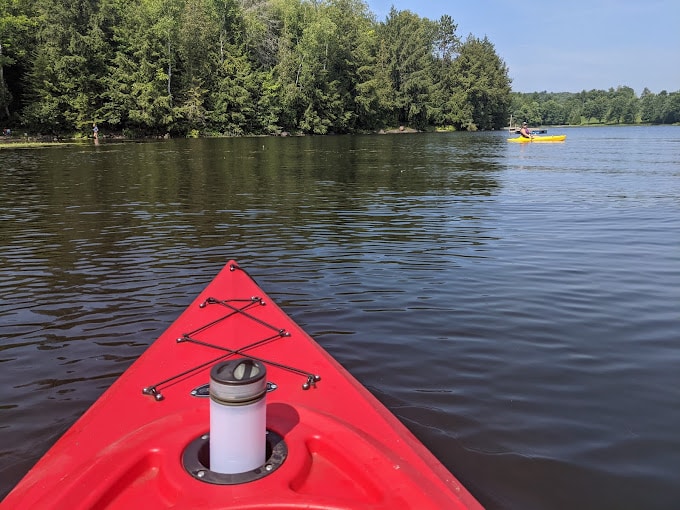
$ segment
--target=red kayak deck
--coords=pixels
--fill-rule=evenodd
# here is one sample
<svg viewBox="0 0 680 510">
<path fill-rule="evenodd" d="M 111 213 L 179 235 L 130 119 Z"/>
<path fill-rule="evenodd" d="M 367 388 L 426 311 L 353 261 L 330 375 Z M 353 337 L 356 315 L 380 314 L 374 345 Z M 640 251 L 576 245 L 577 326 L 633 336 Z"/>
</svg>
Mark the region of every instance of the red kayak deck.
<svg viewBox="0 0 680 510">
<path fill-rule="evenodd" d="M 371 394 L 263 293 L 251 277 L 232 260 L 194 302 L 49 450 L 0 505 L 4 509 L 145 509 L 359 509 L 478 509 L 482 507 L 458 480 Z M 215 363 L 236 357 L 250 357 L 264 362 L 272 389 L 266 396 L 271 455 L 263 469 L 271 472 L 256 479 L 240 483 L 220 484 L 203 481 L 210 472 L 203 454 L 209 426 L 209 398 L 192 395 L 192 391 L 208 383 L 209 370 Z"/>
</svg>

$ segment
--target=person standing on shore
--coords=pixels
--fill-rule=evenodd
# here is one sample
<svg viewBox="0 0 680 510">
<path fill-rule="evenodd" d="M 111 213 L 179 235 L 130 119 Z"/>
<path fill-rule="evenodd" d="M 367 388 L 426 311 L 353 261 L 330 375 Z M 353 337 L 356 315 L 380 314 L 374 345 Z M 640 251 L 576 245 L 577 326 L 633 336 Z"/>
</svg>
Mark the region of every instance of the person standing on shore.
<svg viewBox="0 0 680 510">
<path fill-rule="evenodd" d="M 98 134 L 99 130 L 97 124 L 95 123 L 93 123 L 93 128 L 92 126 L 93 134 L 93 138 L 96 145 L 98 142 Z"/>
</svg>

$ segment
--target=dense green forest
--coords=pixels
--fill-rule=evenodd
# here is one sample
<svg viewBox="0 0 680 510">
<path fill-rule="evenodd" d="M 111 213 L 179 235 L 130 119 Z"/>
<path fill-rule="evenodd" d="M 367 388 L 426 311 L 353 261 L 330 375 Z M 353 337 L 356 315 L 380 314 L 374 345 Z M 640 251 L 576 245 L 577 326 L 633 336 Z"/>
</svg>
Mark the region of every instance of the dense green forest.
<svg viewBox="0 0 680 510">
<path fill-rule="evenodd" d="M 0 36 L 1 46 L 0 117 L 31 130 L 58 133 L 89 130 L 94 121 L 106 130 L 137 134 L 231 134 L 297 132 L 321 134 L 356 132 L 403 124 L 421 130 L 433 125 L 448 125 L 460 129 L 492 129 L 506 123 L 511 92 L 508 71 L 489 40 L 471 36 L 462 41 L 456 33 L 457 26 L 449 15 L 435 22 L 406 11 L 392 10 L 385 20 L 378 23 L 365 2 L 358 0 L 2 0 Z"/>
<path fill-rule="evenodd" d="M 644 122 L 680 122 L 680 99 L 677 93 L 655 95 L 646 90 L 639 99 L 630 88 L 574 94 L 513 94 L 507 66 L 487 38 L 459 37 L 454 19 L 447 15 L 435 21 L 393 8 L 385 19 L 378 21 L 363 0 L 0 0 L 0 122 L 5 126 L 42 134 L 89 133 L 94 121 L 105 131 L 134 136 L 169 134 L 194 136 L 295 133 L 353 133 L 404 125 L 418 130 L 439 127 L 472 130 L 502 129 L 511 116 L 537 124 Z"/>
</svg>

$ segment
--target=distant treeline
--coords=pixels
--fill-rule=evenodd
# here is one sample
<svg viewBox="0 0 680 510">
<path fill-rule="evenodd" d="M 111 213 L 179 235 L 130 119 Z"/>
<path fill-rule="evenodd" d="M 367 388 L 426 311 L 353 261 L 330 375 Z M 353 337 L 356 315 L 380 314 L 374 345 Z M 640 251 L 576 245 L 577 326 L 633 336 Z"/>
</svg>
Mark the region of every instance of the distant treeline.
<svg viewBox="0 0 680 510">
<path fill-rule="evenodd" d="M 525 121 L 534 126 L 544 125 L 626 124 L 642 123 L 655 124 L 669 124 L 680 123 L 680 91 L 669 93 L 665 90 L 656 94 L 645 88 L 638 98 L 631 87 L 621 86 L 615 89 L 583 91 L 579 93 L 551 93 L 547 92 L 525 93 L 513 93 L 510 111 L 515 122 Z"/>
<path fill-rule="evenodd" d="M 435 21 L 393 8 L 384 21 L 378 21 L 361 0 L 0 0 L 0 122 L 44 133 L 89 132 L 94 121 L 104 130 L 143 135 L 169 133 L 192 135 L 301 133 L 348 133 L 404 125 L 420 130 L 445 125 L 458 129 L 495 129 L 507 123 L 511 89 L 508 70 L 488 38 L 458 37 L 456 24 L 449 15 Z"/>
</svg>

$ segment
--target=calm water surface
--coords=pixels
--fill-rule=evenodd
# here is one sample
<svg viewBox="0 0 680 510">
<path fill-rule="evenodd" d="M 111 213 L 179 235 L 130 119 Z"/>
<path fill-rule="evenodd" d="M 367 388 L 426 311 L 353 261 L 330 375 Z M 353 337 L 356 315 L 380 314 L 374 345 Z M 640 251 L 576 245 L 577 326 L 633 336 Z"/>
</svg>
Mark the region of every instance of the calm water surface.
<svg viewBox="0 0 680 510">
<path fill-rule="evenodd" d="M 156 143 L 107 143 L 0 152 L 0 497 L 4 496 L 44 452 L 170 323 L 231 257 L 236 258 L 287 312 L 388 406 L 489 509 L 680 509 L 680 127 L 630 127 L 556 130 L 569 135 L 563 144 L 508 144 L 504 133 L 196 140 L 173 140 Z"/>
</svg>

